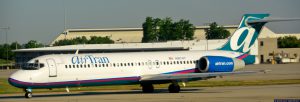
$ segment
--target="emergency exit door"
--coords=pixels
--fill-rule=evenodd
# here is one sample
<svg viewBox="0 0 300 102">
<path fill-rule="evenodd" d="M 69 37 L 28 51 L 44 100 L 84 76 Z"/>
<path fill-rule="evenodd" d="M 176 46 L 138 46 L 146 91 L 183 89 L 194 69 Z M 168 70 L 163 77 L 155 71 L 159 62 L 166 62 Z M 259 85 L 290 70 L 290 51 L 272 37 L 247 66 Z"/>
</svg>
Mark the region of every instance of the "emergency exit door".
<svg viewBox="0 0 300 102">
<path fill-rule="evenodd" d="M 49 77 L 56 77 L 57 75 L 57 67 L 54 59 L 50 58 L 52 59 L 47 59 L 47 62 L 49 70 Z"/>
</svg>

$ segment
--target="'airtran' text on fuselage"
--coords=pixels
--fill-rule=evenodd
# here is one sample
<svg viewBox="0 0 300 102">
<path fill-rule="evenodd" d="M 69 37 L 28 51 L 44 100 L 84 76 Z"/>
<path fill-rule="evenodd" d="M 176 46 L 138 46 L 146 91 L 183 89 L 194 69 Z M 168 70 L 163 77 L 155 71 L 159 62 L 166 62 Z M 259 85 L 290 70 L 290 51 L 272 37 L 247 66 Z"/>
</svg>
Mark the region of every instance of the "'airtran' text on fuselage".
<svg viewBox="0 0 300 102">
<path fill-rule="evenodd" d="M 106 57 L 98 57 L 91 55 L 87 55 L 83 56 L 73 56 L 71 60 L 73 64 L 80 64 L 93 63 L 91 64 L 98 63 L 109 63 L 110 62 L 108 58 Z"/>
</svg>

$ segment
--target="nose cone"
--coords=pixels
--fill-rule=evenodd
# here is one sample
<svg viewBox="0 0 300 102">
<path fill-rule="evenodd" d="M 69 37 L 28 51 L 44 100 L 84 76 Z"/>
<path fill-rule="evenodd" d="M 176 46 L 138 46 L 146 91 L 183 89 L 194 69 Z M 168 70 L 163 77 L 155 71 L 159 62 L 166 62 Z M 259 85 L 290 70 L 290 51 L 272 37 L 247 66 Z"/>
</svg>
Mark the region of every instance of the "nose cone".
<svg viewBox="0 0 300 102">
<path fill-rule="evenodd" d="M 10 77 L 8 79 L 9 84 L 13 86 L 17 87 L 16 82 L 16 80 Z"/>
<path fill-rule="evenodd" d="M 8 79 L 9 84 L 16 87 L 21 88 L 27 87 L 24 85 L 26 83 L 22 81 L 22 76 L 21 75 L 22 71 L 20 70 L 16 72 L 11 75 Z"/>
</svg>

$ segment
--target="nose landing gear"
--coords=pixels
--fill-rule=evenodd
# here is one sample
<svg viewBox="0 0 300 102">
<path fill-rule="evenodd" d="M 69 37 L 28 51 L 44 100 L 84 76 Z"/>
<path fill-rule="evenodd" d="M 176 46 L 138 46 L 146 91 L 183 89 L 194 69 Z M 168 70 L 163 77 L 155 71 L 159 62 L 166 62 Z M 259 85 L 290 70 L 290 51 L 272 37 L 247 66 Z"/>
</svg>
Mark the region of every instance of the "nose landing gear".
<svg viewBox="0 0 300 102">
<path fill-rule="evenodd" d="M 31 98 L 32 96 L 32 90 L 30 89 L 24 89 L 25 93 L 25 98 Z"/>
</svg>

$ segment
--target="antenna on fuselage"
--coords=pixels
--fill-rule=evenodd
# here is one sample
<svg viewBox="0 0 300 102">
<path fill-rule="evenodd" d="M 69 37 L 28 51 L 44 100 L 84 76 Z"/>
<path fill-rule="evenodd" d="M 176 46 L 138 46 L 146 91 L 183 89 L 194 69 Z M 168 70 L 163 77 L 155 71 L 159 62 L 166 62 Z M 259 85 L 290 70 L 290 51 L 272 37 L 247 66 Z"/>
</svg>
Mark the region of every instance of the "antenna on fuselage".
<svg viewBox="0 0 300 102">
<path fill-rule="evenodd" d="M 79 52 L 79 49 L 77 49 L 75 53 L 76 54 L 80 53 Z"/>
</svg>

